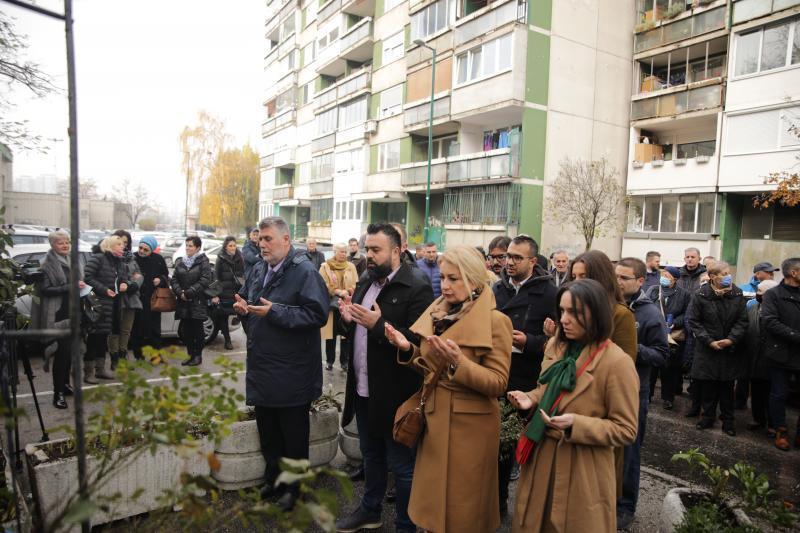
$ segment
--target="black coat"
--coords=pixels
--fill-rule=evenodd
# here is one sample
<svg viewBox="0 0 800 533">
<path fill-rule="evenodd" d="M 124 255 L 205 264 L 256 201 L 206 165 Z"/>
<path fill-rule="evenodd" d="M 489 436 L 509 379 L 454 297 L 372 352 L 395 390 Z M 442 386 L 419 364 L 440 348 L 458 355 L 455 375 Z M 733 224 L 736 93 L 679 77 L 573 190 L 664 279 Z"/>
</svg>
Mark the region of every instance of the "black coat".
<svg viewBox="0 0 800 533">
<path fill-rule="evenodd" d="M 645 390 L 649 390 L 649 379 L 652 367 L 661 367 L 665 366 L 670 353 L 668 341 L 666 324 L 658 306 L 649 299 L 641 289 L 629 305 L 635 316 L 636 321 L 637 355 L 635 364 L 640 380 L 640 394 Z"/>
<path fill-rule="evenodd" d="M 422 381 L 421 375 L 408 367 L 397 363 L 397 348 L 389 343 L 384 334 L 385 323 L 389 322 L 409 339 L 417 339 L 409 329 L 433 300 L 431 285 L 426 276 L 406 263 L 401 263 L 397 273 L 381 290 L 376 301 L 381 310 L 382 316 L 367 335 L 367 359 L 369 395 L 368 402 L 368 425 L 370 435 L 377 438 L 391 437 L 394 418 L 397 408 L 420 388 Z M 353 359 L 355 323 L 348 325 L 349 365 L 347 379 L 345 404 L 342 421 L 344 427 L 354 418 L 356 388 L 355 369 Z M 371 277 L 364 275 L 358 282 L 352 298 L 353 303 L 361 303 L 372 282 Z"/>
<path fill-rule="evenodd" d="M 684 266 L 680 268 L 680 277 L 675 284 L 688 291 L 690 295 L 693 295 L 701 285 L 700 276 L 707 271 L 706 267 L 701 264 L 694 270 L 690 271 Z"/>
<path fill-rule="evenodd" d="M 145 256 L 134 255 L 135 260 L 143 277 L 141 283 L 139 291 L 142 302 L 142 307 L 145 312 L 150 311 L 150 300 L 155 289 L 153 282 L 156 278 L 160 279 L 160 288 L 169 288 L 169 275 L 167 265 L 162 255 L 155 253 Z"/>
<path fill-rule="evenodd" d="M 367 268 L 366 257 L 360 252 L 355 253 L 357 254 L 348 253 L 348 261 L 352 263 L 355 267 L 359 278 Z"/>
<path fill-rule="evenodd" d="M 329 295 L 324 281 L 304 252 L 291 247 L 282 266 L 272 277 L 268 285 L 264 286 L 268 263 L 262 261 L 253 268 L 238 295 L 258 306 L 260 297 L 272 302 L 272 307 L 263 318 L 250 314 L 243 318 L 248 321 L 246 391 L 247 404 L 268 407 L 290 407 L 308 404 L 320 396 L 322 389 L 322 367 L 320 330 L 328 320 Z"/>
<path fill-rule="evenodd" d="M 536 265 L 533 275 L 517 292 L 505 276 L 495 283 L 492 288 L 496 299 L 496 308 L 511 319 L 513 329 L 524 332 L 528 338 L 522 353 L 512 352 L 507 390 L 519 390 L 526 391 L 534 389 L 540 373 L 547 337 L 543 331 L 543 325 L 546 318 L 556 319 L 556 298 L 557 290 L 550 275 L 542 268 Z"/>
<path fill-rule="evenodd" d="M 663 288 L 659 285 L 651 287 L 646 293 L 647 297 L 658 307 L 663 310 L 664 318 L 671 314 L 673 317 L 673 329 L 682 329 L 686 327 L 686 314 L 692 296 L 683 288 L 676 284 L 671 288 Z"/>
<path fill-rule="evenodd" d="M 242 254 L 237 250 L 233 257 L 223 252 L 218 255 L 215 265 L 215 278 L 219 285 L 218 295 L 221 300 L 232 301 L 235 295 L 242 288 L 237 278 L 242 279 L 244 276 L 244 271 L 245 267 Z"/>
<path fill-rule="evenodd" d="M 122 258 L 115 257 L 109 252 L 100 252 L 99 248 L 95 248 L 96 253 L 91 256 L 85 268 L 84 275 L 84 281 L 93 288 L 101 307 L 100 315 L 97 321 L 90 327 L 89 332 L 99 334 L 111 334 L 115 315 L 120 312 L 119 300 L 115 306 L 115 300 L 126 298 L 126 295 L 117 294 L 114 298 L 109 297 L 106 292 L 110 289 L 118 293 L 118 286 L 123 282 L 129 285 L 128 292 L 132 295 L 138 293 L 139 284 L 129 277 L 134 270 L 130 264 Z M 139 272 L 137 267 L 134 272 Z"/>
<path fill-rule="evenodd" d="M 178 320 L 185 319 L 207 320 L 208 316 L 208 297 L 206 292 L 213 280 L 213 272 L 210 262 L 205 254 L 198 252 L 198 256 L 192 265 L 191 269 L 187 269 L 182 260 L 177 261 L 170 284 L 171 288 L 177 299 L 177 306 L 174 317 Z M 182 293 L 186 296 L 187 300 L 181 298 Z"/>
<path fill-rule="evenodd" d="M 747 334 L 745 339 L 747 363 L 745 370 L 748 378 L 769 380 L 768 363 L 762 355 L 766 342 L 766 333 L 761 326 L 760 319 L 760 313 L 761 305 L 757 303 L 746 308 L 748 319 L 748 327 Z"/>
<path fill-rule="evenodd" d="M 746 362 L 744 355 L 745 341 L 748 324 L 745 299 L 741 290 L 735 286 L 722 295 L 717 295 L 710 284 L 705 284 L 698 290 L 693 299 L 688 318 L 691 331 L 695 337 L 694 357 L 690 376 L 695 379 L 721 381 L 732 381 L 744 375 Z M 733 341 L 733 345 L 723 350 L 716 350 L 709 346 L 711 342 L 728 338 Z"/>
<path fill-rule="evenodd" d="M 321 266 L 325 261 L 324 253 L 317 250 L 313 252 L 306 250 L 306 254 L 318 272 Z"/>
<path fill-rule="evenodd" d="M 800 371 L 800 288 L 787 286 L 784 280 L 779 285 L 765 292 L 761 306 L 761 328 L 765 335 L 765 343 L 762 355 L 770 366 Z"/>
<path fill-rule="evenodd" d="M 245 275 L 246 277 L 255 265 L 262 261 L 261 252 L 259 246 L 248 238 L 247 242 L 242 246 L 241 252 L 244 264 L 244 269 Z"/>
</svg>

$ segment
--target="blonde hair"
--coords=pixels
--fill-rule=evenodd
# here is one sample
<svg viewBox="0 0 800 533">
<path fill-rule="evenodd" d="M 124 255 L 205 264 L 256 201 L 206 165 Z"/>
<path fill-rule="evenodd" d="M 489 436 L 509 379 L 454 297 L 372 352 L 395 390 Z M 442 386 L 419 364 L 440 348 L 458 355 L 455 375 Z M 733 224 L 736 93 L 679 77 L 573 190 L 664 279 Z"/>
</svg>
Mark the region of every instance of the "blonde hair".
<svg viewBox="0 0 800 533">
<path fill-rule="evenodd" d="M 121 244 L 124 246 L 124 242 L 122 238 L 116 235 L 112 235 L 105 238 L 101 241 L 100 246 L 101 251 L 106 252 L 111 252 L 116 245 Z"/>
<path fill-rule="evenodd" d="M 485 262 L 481 255 L 474 247 L 465 245 L 458 245 L 448 249 L 440 255 L 439 260 L 440 265 L 444 260 L 457 267 L 461 276 L 472 293 L 473 289 L 479 291 L 490 284 L 490 279 L 485 266 Z"/>
</svg>

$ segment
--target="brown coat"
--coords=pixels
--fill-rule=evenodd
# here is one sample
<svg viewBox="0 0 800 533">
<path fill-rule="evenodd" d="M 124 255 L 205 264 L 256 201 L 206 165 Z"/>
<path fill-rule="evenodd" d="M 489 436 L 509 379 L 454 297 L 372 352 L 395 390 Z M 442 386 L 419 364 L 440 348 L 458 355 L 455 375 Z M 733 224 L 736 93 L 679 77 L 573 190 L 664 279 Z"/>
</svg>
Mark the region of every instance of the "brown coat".
<svg viewBox="0 0 800 533">
<path fill-rule="evenodd" d="M 352 295 L 358 280 L 358 275 L 355 267 L 352 263 L 348 263 L 343 275 L 343 283 L 339 283 L 338 278 L 334 270 L 330 268 L 327 261 L 320 266 L 319 272 L 325 282 L 330 297 L 334 297 L 334 291 L 343 289 L 348 291 Z M 321 330 L 321 340 L 334 339 L 334 325 L 335 319 L 333 311 L 329 311 L 327 324 Z"/>
<path fill-rule="evenodd" d="M 610 339 L 636 362 L 638 347 L 636 323 L 634 314 L 628 307 L 620 303 L 615 303 L 613 311 L 613 331 Z"/>
<path fill-rule="evenodd" d="M 631 358 L 614 343 L 610 343 L 587 367 L 577 381 L 575 389 L 562 398 L 558 414 L 572 413 L 575 419 L 569 435 L 559 430 L 549 429 L 521 470 L 513 517 L 513 531 L 531 533 L 542 531 L 588 532 L 616 532 L 616 493 L 613 448 L 631 444 L 636 437 L 638 410 L 638 375 Z M 542 371 L 564 356 L 564 348 L 556 346 L 555 339 L 551 339 L 546 347 Z M 546 385 L 541 385 L 528 394 L 537 408 Z M 596 346 L 585 347 L 576 363 L 578 369 Z"/>
<path fill-rule="evenodd" d="M 486 532 L 496 530 L 500 524 L 498 492 L 498 455 L 500 428 L 499 398 L 506 390 L 512 345 L 512 327 L 509 318 L 495 309 L 494 295 L 488 286 L 477 299 L 472 309 L 444 332 L 441 338 L 450 339 L 457 343 L 463 355 L 454 373 L 446 373 L 440 380 L 432 396 L 425 405 L 427 424 L 426 432 L 417 448 L 416 461 L 408 511 L 410 517 L 418 527 L 436 533 L 475 531 Z M 415 348 L 412 360 L 404 362 L 423 370 L 437 366 L 437 358 L 431 354 L 427 342 L 421 341 L 421 348 Z M 411 329 L 424 338 L 433 334 L 431 312 L 441 297 L 423 313 Z"/>
</svg>

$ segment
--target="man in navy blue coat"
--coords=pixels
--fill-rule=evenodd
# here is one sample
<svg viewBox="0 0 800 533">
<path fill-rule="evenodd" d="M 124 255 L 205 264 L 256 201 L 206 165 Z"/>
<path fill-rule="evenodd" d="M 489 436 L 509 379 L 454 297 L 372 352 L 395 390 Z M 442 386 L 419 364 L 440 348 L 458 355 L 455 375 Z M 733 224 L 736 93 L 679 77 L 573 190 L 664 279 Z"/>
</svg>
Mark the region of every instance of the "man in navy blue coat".
<svg viewBox="0 0 800 533">
<path fill-rule="evenodd" d="M 297 487 L 275 487 L 275 481 L 280 473 L 279 458 L 308 459 L 309 439 L 309 410 L 311 402 L 320 396 L 322 388 L 322 368 L 320 330 L 327 322 L 329 302 L 327 287 L 304 251 L 295 250 L 291 245 L 288 225 L 281 217 L 267 217 L 259 223 L 259 246 L 265 260 L 255 265 L 244 286 L 236 296 L 235 310 L 248 322 L 246 388 L 247 405 L 254 405 L 262 450 L 266 462 L 265 481 L 262 497 L 279 496 L 278 505 L 287 510 L 292 508 L 298 495 Z"/>
</svg>

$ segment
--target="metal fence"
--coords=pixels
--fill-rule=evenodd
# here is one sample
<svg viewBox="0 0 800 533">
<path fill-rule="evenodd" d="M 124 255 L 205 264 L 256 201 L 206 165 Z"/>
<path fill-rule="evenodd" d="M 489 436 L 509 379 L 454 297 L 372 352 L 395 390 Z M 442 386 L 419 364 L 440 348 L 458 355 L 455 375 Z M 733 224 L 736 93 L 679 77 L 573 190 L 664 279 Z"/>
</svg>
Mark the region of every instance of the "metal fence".
<svg viewBox="0 0 800 533">
<path fill-rule="evenodd" d="M 443 218 L 444 224 L 506 225 L 519 224 L 521 197 L 521 186 L 517 184 L 502 184 L 496 185 L 455 188 L 446 190 L 444 195 Z"/>
</svg>

